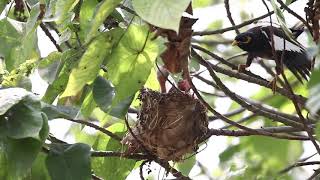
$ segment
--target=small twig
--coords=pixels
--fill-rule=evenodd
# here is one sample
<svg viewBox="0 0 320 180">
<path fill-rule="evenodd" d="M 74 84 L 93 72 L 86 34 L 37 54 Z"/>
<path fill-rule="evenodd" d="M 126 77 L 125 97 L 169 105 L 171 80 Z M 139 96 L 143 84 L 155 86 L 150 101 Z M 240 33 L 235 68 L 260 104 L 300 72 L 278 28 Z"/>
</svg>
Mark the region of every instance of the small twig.
<svg viewBox="0 0 320 180">
<path fill-rule="evenodd" d="M 227 14 L 227 16 L 232 26 L 233 27 L 234 27 L 235 32 L 238 34 L 240 34 L 240 32 L 236 26 L 231 14 L 229 2 L 229 0 L 224 0 L 225 7 Z"/>
<path fill-rule="evenodd" d="M 236 121 L 236 123 L 241 124 L 248 121 L 257 116 L 258 115 L 252 114 L 250 115 L 249 115 L 240 119 Z M 234 126 L 230 125 L 227 125 L 220 128 L 223 129 L 228 129 Z"/>
<path fill-rule="evenodd" d="M 236 130 L 218 129 L 209 129 L 208 133 L 203 137 L 202 141 L 204 141 L 211 137 L 212 136 L 233 136 L 237 137 L 242 136 L 251 136 L 256 135 L 263 136 L 267 136 L 280 139 L 295 140 L 306 141 L 310 140 L 309 137 L 305 136 L 298 136 L 294 135 L 282 134 L 271 133 L 267 131 L 265 131 L 261 129 L 252 129 L 252 131 L 240 130 Z"/>
<path fill-rule="evenodd" d="M 297 162 L 294 164 L 280 171 L 279 174 L 282 174 L 287 172 L 296 167 L 306 166 L 311 165 L 319 165 L 320 163 L 320 161 L 310 161 L 308 162 Z"/>
</svg>

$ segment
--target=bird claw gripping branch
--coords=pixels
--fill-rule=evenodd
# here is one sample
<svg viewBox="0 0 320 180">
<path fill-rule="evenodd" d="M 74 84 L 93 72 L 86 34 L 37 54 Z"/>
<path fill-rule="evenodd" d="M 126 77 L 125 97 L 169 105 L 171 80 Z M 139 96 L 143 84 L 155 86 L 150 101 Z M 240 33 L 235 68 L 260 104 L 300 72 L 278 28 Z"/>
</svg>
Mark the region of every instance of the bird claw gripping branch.
<svg viewBox="0 0 320 180">
<path fill-rule="evenodd" d="M 169 41 L 165 44 L 167 48 L 161 55 L 164 65 L 160 67 L 157 74 L 159 83 L 161 88 L 161 92 L 163 93 L 167 92 L 165 84 L 169 73 L 177 74 L 182 72 L 183 79 L 183 83 L 178 83 L 178 88 L 183 91 L 187 91 L 191 89 L 187 79 L 189 78 L 188 63 L 190 52 L 191 39 L 193 31 L 192 28 L 193 24 L 197 21 L 197 19 L 186 17 L 182 17 L 180 23 L 179 31 L 178 33 L 172 30 L 164 29 L 157 27 L 151 26 L 151 31 L 155 31 L 155 38 L 159 36 L 166 37 Z M 186 11 L 187 13 L 192 14 L 191 4 Z"/>
</svg>

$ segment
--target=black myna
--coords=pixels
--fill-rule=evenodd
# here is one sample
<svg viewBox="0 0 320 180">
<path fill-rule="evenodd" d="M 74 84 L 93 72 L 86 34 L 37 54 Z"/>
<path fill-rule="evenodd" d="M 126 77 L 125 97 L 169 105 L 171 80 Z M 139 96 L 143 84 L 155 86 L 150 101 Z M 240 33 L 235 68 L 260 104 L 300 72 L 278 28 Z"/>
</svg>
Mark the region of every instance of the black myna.
<svg viewBox="0 0 320 180">
<path fill-rule="evenodd" d="M 302 83 L 302 79 L 308 80 L 309 75 L 310 77 L 311 65 L 312 61 L 305 49 L 301 44 L 295 41 L 287 36 L 282 29 L 271 26 L 259 26 L 250 29 L 247 31 L 236 36 L 234 41 L 233 41 L 232 45 L 236 45 L 242 49 L 248 52 L 248 55 L 246 64 L 242 64 L 238 66 L 239 71 L 243 71 L 247 67 L 249 67 L 252 62 L 253 58 L 259 57 L 269 59 L 276 60 L 276 71 L 279 76 L 282 70 L 280 61 L 283 60 L 283 64 L 293 73 L 298 80 Z M 292 29 L 292 33 L 295 39 L 302 33 L 302 29 L 298 30 Z M 273 53 L 272 43 L 274 48 L 274 52 Z M 273 34 L 273 40 L 271 39 Z"/>
</svg>

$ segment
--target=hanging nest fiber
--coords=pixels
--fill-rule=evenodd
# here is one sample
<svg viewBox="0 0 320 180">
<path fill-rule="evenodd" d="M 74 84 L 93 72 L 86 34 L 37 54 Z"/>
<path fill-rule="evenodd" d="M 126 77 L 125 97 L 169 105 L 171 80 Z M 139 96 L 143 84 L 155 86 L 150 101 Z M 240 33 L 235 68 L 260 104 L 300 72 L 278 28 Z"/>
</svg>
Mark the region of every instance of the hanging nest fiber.
<svg viewBox="0 0 320 180">
<path fill-rule="evenodd" d="M 139 98 L 141 100 L 142 104 L 141 110 L 138 116 L 138 121 L 136 125 L 132 130 L 134 137 L 129 131 L 126 136 L 121 142 L 128 145 L 128 152 L 140 152 L 144 149 L 161 159 L 178 161 L 181 160 L 186 153 L 191 153 L 196 151 L 201 138 L 204 137 L 208 129 L 208 119 L 206 113 L 206 109 L 199 100 L 195 99 L 190 95 L 186 94 L 172 88 L 168 93 L 161 93 L 147 89 L 142 89 Z"/>
</svg>

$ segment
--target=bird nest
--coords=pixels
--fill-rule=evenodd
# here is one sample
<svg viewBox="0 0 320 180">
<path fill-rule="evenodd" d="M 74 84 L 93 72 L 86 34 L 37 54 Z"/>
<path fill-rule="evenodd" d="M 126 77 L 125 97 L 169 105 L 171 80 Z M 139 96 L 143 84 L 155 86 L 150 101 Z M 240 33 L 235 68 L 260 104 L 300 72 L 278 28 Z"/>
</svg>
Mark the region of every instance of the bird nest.
<svg viewBox="0 0 320 180">
<path fill-rule="evenodd" d="M 168 93 L 161 93 L 147 89 L 142 89 L 139 98 L 142 102 L 142 106 L 138 117 L 138 121 L 136 125 L 132 130 L 133 136 L 129 131 L 121 143 L 128 145 L 128 152 L 139 152 L 145 150 L 161 159 L 178 161 L 182 159 L 184 154 L 194 152 L 198 149 L 198 145 L 207 132 L 208 128 L 208 119 L 206 113 L 206 109 L 201 102 L 190 95 L 173 89 Z"/>
</svg>

